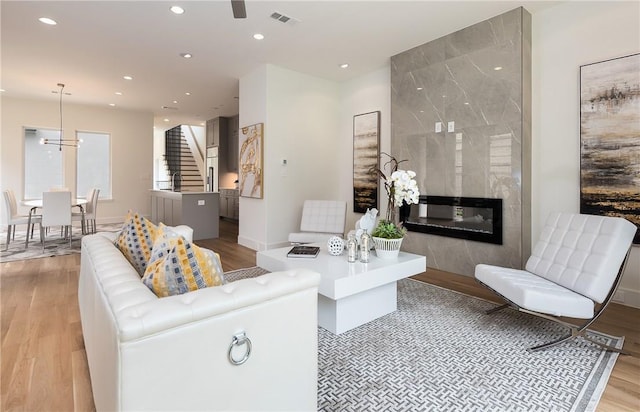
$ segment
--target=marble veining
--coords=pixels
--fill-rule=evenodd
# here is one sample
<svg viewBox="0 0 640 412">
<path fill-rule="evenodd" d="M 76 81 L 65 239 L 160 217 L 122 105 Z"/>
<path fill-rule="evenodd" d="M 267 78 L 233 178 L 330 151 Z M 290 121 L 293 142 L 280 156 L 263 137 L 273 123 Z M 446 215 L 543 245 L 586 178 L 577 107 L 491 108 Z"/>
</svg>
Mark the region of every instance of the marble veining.
<svg viewBox="0 0 640 412">
<path fill-rule="evenodd" d="M 531 118 L 530 88 L 531 18 L 525 9 L 519 8 L 403 52 L 391 58 L 391 114 L 392 152 L 398 159 L 407 159 L 405 167 L 416 171 L 421 193 L 431 195 L 503 198 L 503 246 L 419 233 L 409 233 L 402 247 L 408 251 L 427 255 L 428 266 L 471 276 L 477 263 L 489 263 L 521 268 L 524 254 L 528 255 L 530 222 L 529 205 L 523 205 L 523 198 L 530 198 L 530 170 L 523 170 L 523 165 L 530 165 L 530 154 L 522 151 L 529 146 Z M 454 121 L 454 132 L 447 131 L 447 123 Z M 438 121 L 442 127 L 437 131 Z"/>
</svg>

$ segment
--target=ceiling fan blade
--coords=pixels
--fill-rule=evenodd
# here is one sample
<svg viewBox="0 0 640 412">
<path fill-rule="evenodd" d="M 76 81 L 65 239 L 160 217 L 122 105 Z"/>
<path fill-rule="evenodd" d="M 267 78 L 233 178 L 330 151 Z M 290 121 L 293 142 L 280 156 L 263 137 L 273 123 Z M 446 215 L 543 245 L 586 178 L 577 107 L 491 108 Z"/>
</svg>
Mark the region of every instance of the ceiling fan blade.
<svg viewBox="0 0 640 412">
<path fill-rule="evenodd" d="M 241 18 L 245 18 L 247 17 L 246 13 L 245 2 L 244 0 L 231 0 L 232 9 L 234 18 L 238 19 Z"/>
</svg>

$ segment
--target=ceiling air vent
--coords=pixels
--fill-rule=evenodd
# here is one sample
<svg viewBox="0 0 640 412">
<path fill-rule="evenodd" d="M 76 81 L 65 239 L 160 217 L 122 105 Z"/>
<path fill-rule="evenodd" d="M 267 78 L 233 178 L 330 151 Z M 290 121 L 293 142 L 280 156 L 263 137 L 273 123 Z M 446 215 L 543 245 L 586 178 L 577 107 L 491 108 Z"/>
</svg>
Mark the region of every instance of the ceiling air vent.
<svg viewBox="0 0 640 412">
<path fill-rule="evenodd" d="M 278 12 L 273 12 L 270 16 L 271 18 L 280 22 L 283 23 L 292 25 L 299 21 L 291 17 Z"/>
</svg>

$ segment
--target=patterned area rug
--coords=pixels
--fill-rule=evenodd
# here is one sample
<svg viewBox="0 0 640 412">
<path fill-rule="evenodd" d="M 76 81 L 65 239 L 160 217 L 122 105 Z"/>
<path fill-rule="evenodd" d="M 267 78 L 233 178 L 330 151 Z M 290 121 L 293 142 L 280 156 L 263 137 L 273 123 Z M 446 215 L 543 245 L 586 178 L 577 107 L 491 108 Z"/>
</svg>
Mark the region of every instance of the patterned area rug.
<svg viewBox="0 0 640 412">
<path fill-rule="evenodd" d="M 565 333 L 564 328 L 552 322 L 509 309 L 486 316 L 483 311 L 495 305 L 489 302 L 413 280 L 403 280 L 398 283 L 398 311 L 337 336 L 319 327 L 319 372 L 318 405 L 320 411 L 594 411 L 618 356 L 580 339 L 541 352 L 529 353 L 526 348 L 555 339 Z M 256 267 L 224 274 L 228 281 L 257 276 L 267 272 Z M 593 332 L 592 337 L 621 348 L 623 339 Z"/>
<path fill-rule="evenodd" d="M 33 239 L 29 239 L 29 246 L 25 249 L 25 242 L 26 230 L 16 230 L 15 239 L 10 241 L 8 250 L 5 252 L 6 244 L 7 229 L 5 226 L 0 234 L 1 244 L 0 263 L 45 257 L 58 256 L 77 253 L 80 253 L 80 248 L 82 235 L 79 227 L 74 227 L 71 248 L 69 246 L 69 241 L 60 237 L 59 231 L 51 230 L 45 240 L 45 248 L 44 253 L 40 241 L 38 228 L 35 229 Z M 96 226 L 97 232 L 114 232 L 121 229 L 122 223 L 116 224 L 100 224 Z"/>
</svg>

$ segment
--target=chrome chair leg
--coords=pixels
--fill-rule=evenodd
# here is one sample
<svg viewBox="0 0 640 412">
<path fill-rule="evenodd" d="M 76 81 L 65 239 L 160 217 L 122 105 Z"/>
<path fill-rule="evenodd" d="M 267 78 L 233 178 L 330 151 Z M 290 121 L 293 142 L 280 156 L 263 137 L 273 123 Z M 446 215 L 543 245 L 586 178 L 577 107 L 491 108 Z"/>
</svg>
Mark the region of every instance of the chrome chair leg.
<svg viewBox="0 0 640 412">
<path fill-rule="evenodd" d="M 629 355 L 629 353 L 620 348 L 605 344 L 594 339 L 588 335 L 586 327 L 570 327 L 570 334 L 550 342 L 532 347 L 527 349 L 529 352 L 533 352 L 553 347 L 570 340 L 576 338 L 580 336 L 586 340 L 592 343 L 597 345 L 606 350 L 616 352 L 625 355 Z"/>
<path fill-rule="evenodd" d="M 8 250 L 9 246 L 9 241 L 10 243 L 11 237 L 12 225 L 8 225 L 7 230 L 7 239 L 5 249 L 4 249 L 5 251 Z"/>
<path fill-rule="evenodd" d="M 496 312 L 507 308 L 511 306 L 508 304 L 504 304 L 487 310 L 484 313 L 488 315 Z"/>
</svg>

